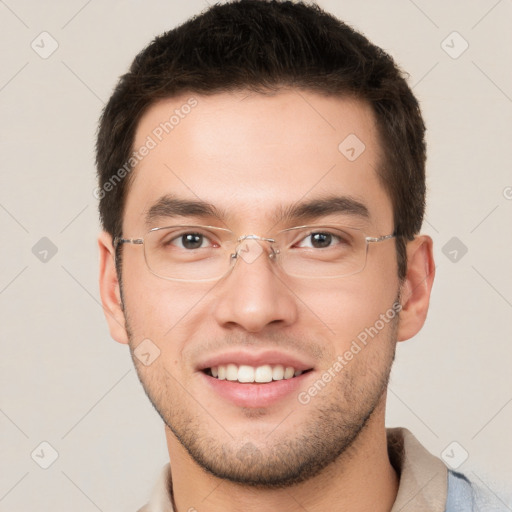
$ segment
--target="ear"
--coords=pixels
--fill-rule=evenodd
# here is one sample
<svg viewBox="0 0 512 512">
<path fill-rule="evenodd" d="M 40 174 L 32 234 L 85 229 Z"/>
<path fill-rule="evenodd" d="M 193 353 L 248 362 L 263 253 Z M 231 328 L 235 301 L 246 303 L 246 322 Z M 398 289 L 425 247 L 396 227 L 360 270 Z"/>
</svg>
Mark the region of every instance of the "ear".
<svg viewBox="0 0 512 512">
<path fill-rule="evenodd" d="M 114 252 L 111 235 L 103 230 L 98 237 L 99 255 L 99 282 L 100 292 L 103 308 L 110 332 L 112 338 L 119 343 L 128 344 L 128 336 L 126 330 L 124 313 L 122 307 L 119 283 L 115 267 Z"/>
<path fill-rule="evenodd" d="M 428 235 L 422 235 L 417 237 L 412 241 L 407 244 L 407 271 L 405 279 L 401 287 L 401 299 L 402 309 L 400 313 L 400 318 L 398 330 L 398 341 L 404 341 L 412 337 L 418 333 L 424 324 L 428 311 L 430 296 L 435 274 L 435 266 L 433 256 L 433 241 Z"/>
</svg>

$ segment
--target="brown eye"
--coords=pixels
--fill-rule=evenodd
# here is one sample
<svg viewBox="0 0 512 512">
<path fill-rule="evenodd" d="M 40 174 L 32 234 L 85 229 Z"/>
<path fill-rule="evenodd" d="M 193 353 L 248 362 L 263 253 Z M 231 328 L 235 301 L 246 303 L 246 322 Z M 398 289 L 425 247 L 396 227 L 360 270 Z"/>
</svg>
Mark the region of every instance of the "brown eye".
<svg viewBox="0 0 512 512">
<path fill-rule="evenodd" d="M 324 248 L 330 246 L 330 245 L 332 241 L 332 235 L 328 233 L 314 233 L 310 235 L 311 239 L 311 245 L 315 248 Z"/>
<path fill-rule="evenodd" d="M 182 246 L 187 249 L 196 249 L 202 247 L 204 239 L 203 235 L 195 233 L 188 233 L 180 237 Z"/>
<path fill-rule="evenodd" d="M 169 237 L 161 244 L 165 247 L 188 250 L 202 249 L 213 245 L 207 236 L 200 233 L 194 232 L 185 232 L 187 233 L 182 233 L 176 236 Z"/>
<path fill-rule="evenodd" d="M 303 248 L 322 249 L 326 248 L 331 247 L 340 241 L 339 237 L 328 232 L 311 232 L 304 238 L 298 243 L 298 247 Z"/>
</svg>

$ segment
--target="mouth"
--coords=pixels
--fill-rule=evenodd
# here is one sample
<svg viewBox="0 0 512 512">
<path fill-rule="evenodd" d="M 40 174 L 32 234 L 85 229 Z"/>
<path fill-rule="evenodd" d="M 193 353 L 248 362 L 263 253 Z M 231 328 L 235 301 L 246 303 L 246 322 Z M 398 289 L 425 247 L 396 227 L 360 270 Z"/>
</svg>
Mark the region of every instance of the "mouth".
<svg viewBox="0 0 512 512">
<path fill-rule="evenodd" d="M 284 401 L 293 401 L 315 372 L 314 362 L 302 356 L 285 351 L 273 349 L 264 349 L 257 351 L 249 351 L 245 348 L 216 354 L 206 357 L 196 365 L 196 370 L 211 397 L 214 402 L 219 399 L 223 402 L 237 407 L 248 408 L 264 408 L 284 404 Z"/>
<path fill-rule="evenodd" d="M 302 370 L 294 368 L 293 366 L 275 365 L 266 364 L 257 366 L 243 365 L 238 365 L 234 363 L 229 363 L 203 369 L 202 371 L 208 376 L 221 381 L 223 380 L 245 384 L 249 384 L 253 383 L 260 384 L 267 384 L 273 382 L 293 379 L 311 371 L 312 368 Z"/>
<path fill-rule="evenodd" d="M 213 393 L 212 400 L 219 399 L 238 408 L 253 408 L 264 409 L 279 405 L 278 411 L 282 411 L 285 403 L 297 401 L 300 390 L 306 388 L 310 375 L 314 375 L 314 368 L 299 370 L 291 366 L 277 365 L 266 365 L 252 366 L 229 363 L 205 368 L 199 372 L 207 388 Z"/>
</svg>

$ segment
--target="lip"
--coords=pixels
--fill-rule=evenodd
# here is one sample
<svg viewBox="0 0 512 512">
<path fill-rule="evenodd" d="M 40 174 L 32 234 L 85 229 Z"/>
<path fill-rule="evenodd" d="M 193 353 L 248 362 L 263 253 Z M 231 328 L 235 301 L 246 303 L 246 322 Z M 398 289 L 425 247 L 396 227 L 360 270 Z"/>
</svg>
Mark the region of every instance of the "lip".
<svg viewBox="0 0 512 512">
<path fill-rule="evenodd" d="M 297 396 L 300 388 L 306 379 L 315 372 L 311 371 L 292 378 L 275 381 L 267 383 L 240 383 L 236 381 L 221 380 L 210 376 L 204 372 L 198 372 L 206 384 L 217 394 L 234 405 L 239 407 L 250 408 L 263 408 L 268 407 L 291 395 Z"/>
<path fill-rule="evenodd" d="M 221 365 L 234 364 L 238 366 L 245 365 L 256 367 L 264 365 L 269 365 L 273 366 L 278 365 L 293 367 L 297 371 L 304 371 L 313 369 L 314 365 L 310 362 L 303 360 L 296 356 L 285 352 L 274 350 L 266 350 L 258 352 L 250 352 L 242 350 L 237 350 L 214 355 L 209 357 L 199 363 L 196 368 L 197 371 L 203 371 L 209 368 Z"/>
</svg>

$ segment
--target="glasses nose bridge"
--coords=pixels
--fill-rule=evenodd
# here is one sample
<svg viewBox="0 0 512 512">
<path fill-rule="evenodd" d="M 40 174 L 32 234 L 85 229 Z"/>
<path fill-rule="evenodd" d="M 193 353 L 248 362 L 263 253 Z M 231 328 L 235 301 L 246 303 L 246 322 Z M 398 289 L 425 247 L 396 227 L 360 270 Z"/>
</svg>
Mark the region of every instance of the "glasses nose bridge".
<svg viewBox="0 0 512 512">
<path fill-rule="evenodd" d="M 248 234 L 250 235 L 243 235 L 237 238 L 237 243 L 240 244 L 244 241 L 247 240 L 252 240 L 265 241 L 271 243 L 275 243 L 275 239 L 266 237 L 262 237 L 258 235 L 252 234 Z"/>
<path fill-rule="evenodd" d="M 270 249 L 269 256 L 272 260 L 279 252 L 279 250 L 275 248 L 273 244 L 277 243 L 275 238 L 264 237 L 254 234 L 249 234 L 240 236 L 236 240 L 236 245 L 235 252 L 231 254 L 231 258 L 236 260 L 241 256 L 241 252 L 243 252 L 244 242 L 248 240 L 259 242 L 266 242 L 270 245 Z"/>
</svg>

